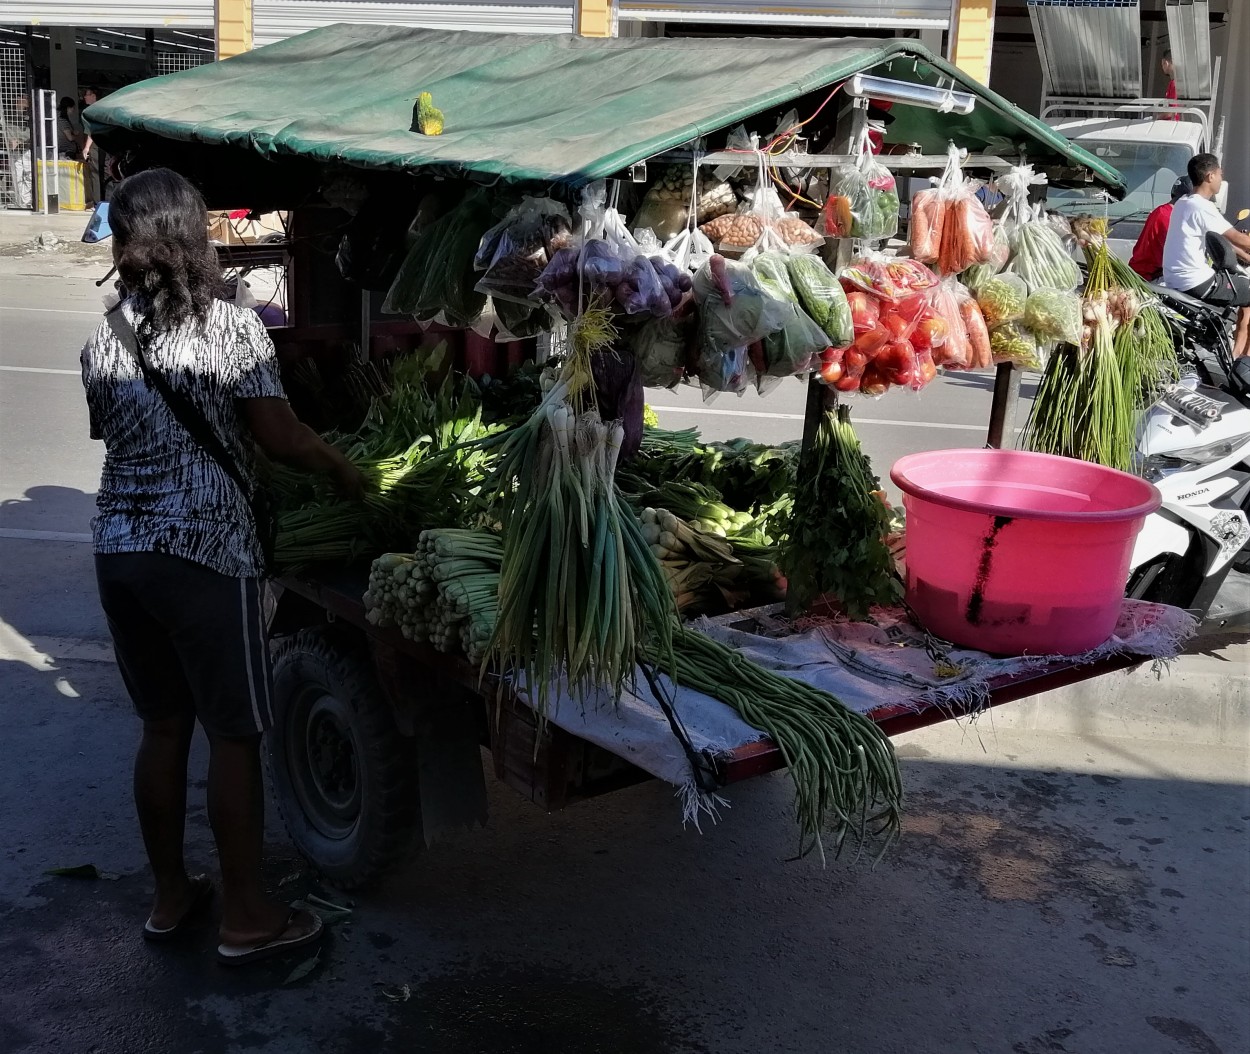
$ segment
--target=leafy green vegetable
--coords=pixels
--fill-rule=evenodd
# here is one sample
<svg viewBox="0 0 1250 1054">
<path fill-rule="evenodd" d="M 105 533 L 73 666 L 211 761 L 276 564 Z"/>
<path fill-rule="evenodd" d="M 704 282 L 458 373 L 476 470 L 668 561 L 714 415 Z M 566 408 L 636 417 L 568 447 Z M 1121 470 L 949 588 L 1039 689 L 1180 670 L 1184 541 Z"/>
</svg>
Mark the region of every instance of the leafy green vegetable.
<svg viewBox="0 0 1250 1054">
<path fill-rule="evenodd" d="M 889 514 L 879 495 L 879 483 L 851 425 L 847 405 L 823 415 L 813 443 L 800 466 L 792 513 L 778 563 L 788 580 L 788 608 L 793 612 L 807 610 L 815 599 L 826 594 L 836 599 L 851 619 L 864 619 L 873 606 L 896 604 L 902 597 L 902 585 L 885 539 L 889 529 Z"/>
</svg>

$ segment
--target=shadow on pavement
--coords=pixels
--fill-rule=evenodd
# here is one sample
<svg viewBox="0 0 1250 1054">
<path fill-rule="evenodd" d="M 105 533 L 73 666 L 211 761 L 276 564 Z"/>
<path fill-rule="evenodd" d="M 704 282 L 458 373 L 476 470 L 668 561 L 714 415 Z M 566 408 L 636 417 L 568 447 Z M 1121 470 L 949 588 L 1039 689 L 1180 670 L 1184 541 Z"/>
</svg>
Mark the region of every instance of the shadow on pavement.
<svg viewBox="0 0 1250 1054">
<path fill-rule="evenodd" d="M 99 793 L 81 795 L 62 836 L 76 842 L 77 856 L 49 849 L 40 818 L 12 810 L 12 787 L 0 782 L 0 814 L 17 817 L 13 852 L 0 869 L 0 1048 L 10 1054 L 43 1052 L 238 1051 L 409 1054 L 818 1054 L 848 1052 L 1234 1052 L 1246 1031 L 1246 789 L 1227 783 L 947 763 L 914 746 L 904 764 L 909 800 L 904 843 L 874 871 L 862 860 L 784 862 L 793 849 L 788 782 L 776 776 L 733 788 L 733 810 L 703 834 L 680 828 L 671 789 L 651 783 L 549 817 L 495 784 L 491 826 L 425 854 L 366 896 L 322 891 L 353 910 L 351 922 L 337 925 L 306 977 L 291 976 L 300 958 L 230 973 L 212 963 L 210 927 L 175 949 L 146 947 L 137 934 L 149 897 L 141 850 L 129 822 L 121 744 L 93 757 Z M 13 777 L 46 789 L 74 778 L 52 736 L 31 739 Z M 115 863 L 116 882 L 46 878 L 46 865 L 91 860 Z M 282 892 L 317 888 L 288 850 L 274 847 L 271 881 L 296 874 Z M 201 814 L 190 825 L 191 859 L 207 864 L 208 834 Z"/>
</svg>

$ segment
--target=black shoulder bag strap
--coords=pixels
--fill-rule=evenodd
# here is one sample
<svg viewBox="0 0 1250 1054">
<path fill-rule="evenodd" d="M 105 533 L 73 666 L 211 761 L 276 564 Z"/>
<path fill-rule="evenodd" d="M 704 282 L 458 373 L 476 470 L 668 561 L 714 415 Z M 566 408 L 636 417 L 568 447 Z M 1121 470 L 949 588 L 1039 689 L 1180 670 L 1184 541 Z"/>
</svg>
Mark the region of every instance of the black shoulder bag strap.
<svg viewBox="0 0 1250 1054">
<path fill-rule="evenodd" d="M 236 485 L 247 503 L 265 559 L 267 572 L 271 570 L 274 538 L 274 525 L 267 494 L 259 484 L 254 491 L 250 490 L 239 466 L 198 408 L 185 396 L 175 390 L 161 373 L 152 367 L 142 343 L 129 319 L 119 305 L 106 314 L 106 320 L 116 336 L 137 361 L 145 379 L 160 395 L 176 420 L 199 446 L 213 459 Z"/>
</svg>

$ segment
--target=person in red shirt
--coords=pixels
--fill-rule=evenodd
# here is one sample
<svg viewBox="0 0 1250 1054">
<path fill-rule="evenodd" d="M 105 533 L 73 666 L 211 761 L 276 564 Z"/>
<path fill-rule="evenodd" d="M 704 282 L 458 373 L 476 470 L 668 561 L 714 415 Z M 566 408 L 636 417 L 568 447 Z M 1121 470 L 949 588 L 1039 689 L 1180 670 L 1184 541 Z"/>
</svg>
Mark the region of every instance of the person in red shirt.
<svg viewBox="0 0 1250 1054">
<path fill-rule="evenodd" d="M 1173 183 L 1170 201 L 1154 209 L 1148 217 L 1139 236 L 1130 259 L 1130 267 L 1147 282 L 1158 281 L 1162 275 L 1163 252 L 1174 203 L 1181 198 L 1193 192 L 1193 186 L 1187 176 L 1182 176 Z"/>
<path fill-rule="evenodd" d="M 1171 50 L 1166 50 L 1163 55 L 1161 61 L 1161 66 L 1164 76 L 1168 78 L 1168 83 L 1163 96 L 1168 100 L 1177 100 L 1178 95 L 1175 77 L 1175 70 Z M 1174 114 L 1169 119 L 1177 122 L 1181 119 L 1180 114 Z"/>
</svg>

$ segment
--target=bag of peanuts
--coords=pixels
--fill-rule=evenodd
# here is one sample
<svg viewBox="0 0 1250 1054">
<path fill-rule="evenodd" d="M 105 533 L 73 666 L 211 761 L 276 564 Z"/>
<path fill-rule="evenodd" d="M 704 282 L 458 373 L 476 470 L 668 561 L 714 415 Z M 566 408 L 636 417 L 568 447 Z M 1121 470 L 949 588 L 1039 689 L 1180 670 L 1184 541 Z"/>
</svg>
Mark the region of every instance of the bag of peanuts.
<svg viewBox="0 0 1250 1054">
<path fill-rule="evenodd" d="M 825 239 L 799 217 L 787 214 L 775 187 L 769 177 L 766 158 L 762 152 L 758 155 L 758 183 L 738 213 L 719 217 L 701 226 L 700 230 L 722 250 L 744 252 L 760 243 L 767 231 L 789 251 L 812 251 L 823 244 Z"/>
</svg>

